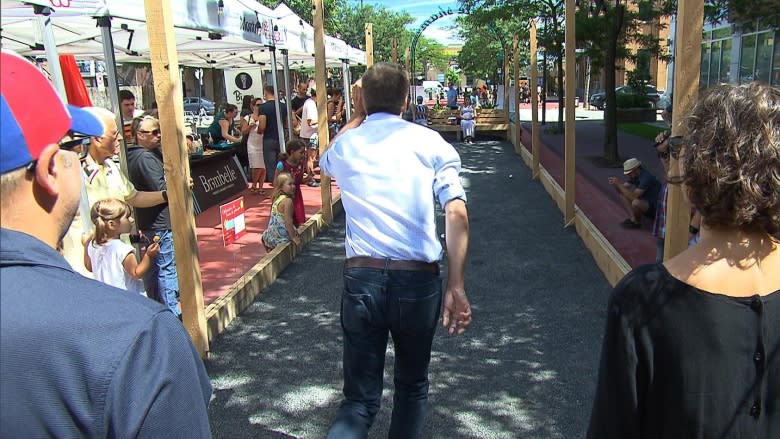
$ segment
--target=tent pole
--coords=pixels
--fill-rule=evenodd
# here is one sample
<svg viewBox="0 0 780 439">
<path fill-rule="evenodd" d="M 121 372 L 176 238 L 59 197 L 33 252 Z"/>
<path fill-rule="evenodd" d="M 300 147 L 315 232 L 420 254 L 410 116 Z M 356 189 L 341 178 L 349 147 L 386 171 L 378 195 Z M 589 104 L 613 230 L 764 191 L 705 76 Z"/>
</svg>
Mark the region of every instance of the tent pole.
<svg viewBox="0 0 780 439">
<path fill-rule="evenodd" d="M 343 91 L 344 107 L 346 110 L 346 120 L 350 120 L 352 111 L 351 110 L 351 93 L 350 86 L 351 82 L 349 66 L 349 59 L 342 59 L 342 65 L 343 87 Z"/>
<path fill-rule="evenodd" d="M 284 140 L 284 135 L 283 124 L 280 111 L 278 82 L 277 77 L 277 65 L 276 50 L 275 46 L 268 46 L 271 55 L 272 73 L 272 84 L 274 89 L 275 97 L 274 102 L 276 114 L 276 118 L 279 140 L 279 144 L 281 152 L 286 152 L 286 146 Z"/>
<path fill-rule="evenodd" d="M 117 120 L 117 126 L 121 133 L 123 129 L 123 123 L 120 104 L 119 102 L 118 85 L 114 52 L 114 47 L 112 38 L 110 17 L 107 16 L 97 17 L 97 23 L 101 30 L 103 42 L 104 60 L 108 77 L 108 87 L 110 99 L 111 111 L 114 113 Z M 127 172 L 126 143 L 123 135 L 122 137 L 120 153 L 120 167 L 122 172 L 127 176 Z"/>
<path fill-rule="evenodd" d="M 290 87 L 290 79 L 289 60 L 288 49 L 281 49 L 281 51 L 283 58 L 284 77 L 285 91 L 287 94 L 285 97 L 285 101 L 287 109 L 287 116 L 288 138 L 291 139 L 293 138 L 293 125 L 292 120 L 291 99 L 288 97 L 291 96 L 292 89 Z"/>
<path fill-rule="evenodd" d="M 52 11 L 49 7 L 43 7 L 39 5 L 33 5 L 34 12 L 37 16 L 38 25 L 44 40 L 45 51 L 53 84 L 63 100 L 67 102 L 67 97 L 64 84 L 64 81 L 58 56 L 57 48 L 55 43 L 51 25 L 51 20 L 50 15 Z"/>
</svg>

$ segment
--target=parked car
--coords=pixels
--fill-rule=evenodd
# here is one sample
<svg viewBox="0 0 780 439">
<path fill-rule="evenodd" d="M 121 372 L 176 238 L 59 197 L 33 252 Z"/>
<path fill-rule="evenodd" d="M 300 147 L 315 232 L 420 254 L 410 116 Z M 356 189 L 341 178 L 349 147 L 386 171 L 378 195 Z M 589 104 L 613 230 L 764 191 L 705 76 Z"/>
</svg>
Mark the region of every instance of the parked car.
<svg viewBox="0 0 780 439">
<path fill-rule="evenodd" d="M 658 91 L 654 85 L 645 85 L 645 93 L 649 101 L 652 108 L 656 108 L 660 97 Z M 606 99 L 605 92 L 601 92 L 599 93 L 595 93 L 590 97 L 589 104 L 602 111 L 606 106 Z M 637 94 L 631 86 L 626 85 L 615 88 L 615 92 L 619 95 L 624 95 Z"/>
<path fill-rule="evenodd" d="M 200 113 L 200 108 L 203 107 L 208 115 L 213 115 L 215 111 L 215 103 L 204 98 L 192 97 L 184 97 L 184 110 L 198 114 Z"/>
</svg>

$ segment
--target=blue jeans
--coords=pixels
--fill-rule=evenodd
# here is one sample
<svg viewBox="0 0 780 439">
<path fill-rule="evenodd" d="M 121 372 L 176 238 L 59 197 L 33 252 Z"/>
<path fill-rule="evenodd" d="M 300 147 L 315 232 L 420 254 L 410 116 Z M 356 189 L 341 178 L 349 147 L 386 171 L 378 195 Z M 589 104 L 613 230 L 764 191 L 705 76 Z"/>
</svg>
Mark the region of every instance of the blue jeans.
<svg viewBox="0 0 780 439">
<path fill-rule="evenodd" d="M 179 304 L 179 288 L 175 255 L 173 241 L 173 235 L 171 230 L 157 230 L 155 231 L 143 231 L 144 235 L 151 243 L 154 236 L 159 236 L 160 252 L 154 260 L 154 262 L 144 277 L 144 281 L 148 296 L 160 302 L 170 309 L 177 317 L 181 317 L 181 312 Z"/>
<path fill-rule="evenodd" d="M 394 402 L 389 438 L 418 439 L 423 424 L 429 384 L 428 373 L 432 342 L 440 312 L 442 296 L 441 279 L 437 273 L 366 268 L 347 268 L 344 272 L 344 288 L 341 307 L 341 324 L 343 331 L 344 398 L 328 434 L 328 438 L 337 439 L 366 437 L 380 406 L 382 392 L 385 355 L 389 333 L 393 339 L 395 349 Z"/>
</svg>

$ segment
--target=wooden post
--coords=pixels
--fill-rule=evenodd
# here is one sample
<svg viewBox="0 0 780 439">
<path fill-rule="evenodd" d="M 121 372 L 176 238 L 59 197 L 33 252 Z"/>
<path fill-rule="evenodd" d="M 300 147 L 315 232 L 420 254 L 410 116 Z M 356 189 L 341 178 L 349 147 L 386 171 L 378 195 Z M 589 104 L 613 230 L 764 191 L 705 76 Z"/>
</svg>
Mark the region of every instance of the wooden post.
<svg viewBox="0 0 780 439">
<path fill-rule="evenodd" d="M 576 60 L 575 55 L 576 42 L 575 31 L 575 0 L 566 0 L 565 7 L 565 181 L 564 220 L 566 226 L 573 224 L 575 213 L 576 173 L 575 140 L 576 136 L 575 103 L 576 86 L 575 69 Z"/>
<path fill-rule="evenodd" d="M 396 37 L 392 37 L 392 46 L 391 59 L 393 63 L 398 63 L 398 42 Z"/>
<path fill-rule="evenodd" d="M 414 84 L 414 79 L 412 76 L 413 72 L 410 71 L 410 48 L 406 47 L 404 52 L 405 64 L 405 68 L 408 73 L 409 71 L 410 77 L 411 82 L 412 80 L 412 84 Z"/>
<path fill-rule="evenodd" d="M 372 23 L 365 23 L 365 40 L 366 44 L 367 64 L 368 69 L 374 64 L 373 43 L 373 27 Z"/>
<path fill-rule="evenodd" d="M 537 53 L 537 37 L 536 22 L 533 17 L 530 21 L 530 82 L 529 86 L 531 97 L 531 103 L 532 125 L 531 131 L 532 137 L 532 179 L 538 179 L 540 172 L 540 146 L 538 112 L 538 91 L 537 86 L 538 82 Z"/>
<path fill-rule="evenodd" d="M 312 0 L 313 8 L 314 41 L 315 51 L 315 77 L 317 93 L 318 128 L 319 151 L 321 156 L 327 148 L 330 140 L 329 137 L 327 107 L 326 78 L 327 74 L 326 69 L 325 51 L 324 12 L 323 0 Z M 332 198 L 330 180 L 328 176 L 321 174 L 321 185 L 322 211 L 323 219 L 327 225 L 333 222 Z"/>
<path fill-rule="evenodd" d="M 679 2 L 676 27 L 675 48 L 673 110 L 675 121 L 688 112 L 698 95 L 700 67 L 700 56 L 686 56 L 685 54 L 698 54 L 701 50 L 701 43 L 703 16 L 703 0 L 689 0 L 684 2 Z M 668 185 L 666 229 L 664 256 L 665 260 L 675 256 L 687 248 L 690 219 L 690 204 L 683 198 L 681 185 Z M 670 156 L 670 168 L 669 177 L 680 176 L 678 161 Z M 679 124 L 673 123 L 672 130 L 672 135 L 680 135 L 684 134 Z"/>
<path fill-rule="evenodd" d="M 158 105 L 163 155 L 173 239 L 175 243 L 177 267 L 183 323 L 190 335 L 195 346 L 202 358 L 207 357 L 209 347 L 196 234 L 191 192 L 188 183 L 190 176 L 189 158 L 184 137 L 184 114 L 172 12 L 169 0 L 144 0 L 156 100 Z"/>
</svg>

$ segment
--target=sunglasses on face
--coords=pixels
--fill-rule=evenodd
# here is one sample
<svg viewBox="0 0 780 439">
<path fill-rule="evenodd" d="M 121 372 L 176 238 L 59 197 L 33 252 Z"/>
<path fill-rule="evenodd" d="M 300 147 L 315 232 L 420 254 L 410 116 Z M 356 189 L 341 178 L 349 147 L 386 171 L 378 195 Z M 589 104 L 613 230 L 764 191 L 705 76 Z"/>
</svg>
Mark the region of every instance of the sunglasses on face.
<svg viewBox="0 0 780 439">
<path fill-rule="evenodd" d="M 156 129 L 154 130 L 149 131 L 145 130 L 138 130 L 138 132 L 146 134 L 151 134 L 154 136 L 160 136 L 161 133 L 159 129 Z"/>
<path fill-rule="evenodd" d="M 83 159 L 87 154 L 89 144 L 91 140 L 91 136 L 86 136 L 74 134 L 70 134 L 66 136 L 67 140 L 61 140 L 58 144 L 59 149 L 65 151 L 71 151 L 78 153 L 79 159 Z M 26 168 L 27 172 L 33 172 L 37 164 L 37 160 L 34 160 L 28 164 Z M 80 146 L 82 148 L 78 151 L 72 151 Z"/>
</svg>

